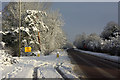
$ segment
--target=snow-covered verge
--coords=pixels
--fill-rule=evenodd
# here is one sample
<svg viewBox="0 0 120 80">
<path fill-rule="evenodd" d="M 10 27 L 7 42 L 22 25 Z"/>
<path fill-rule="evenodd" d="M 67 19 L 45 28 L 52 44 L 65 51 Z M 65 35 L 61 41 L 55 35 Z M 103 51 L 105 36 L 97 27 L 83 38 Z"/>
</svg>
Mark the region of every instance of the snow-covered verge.
<svg viewBox="0 0 120 80">
<path fill-rule="evenodd" d="M 71 64 L 66 51 L 62 50 L 55 50 L 57 51 L 53 51 L 50 55 L 46 56 L 40 55 L 40 57 L 35 56 L 27 57 L 23 57 L 17 58 L 19 57 L 13 57 L 18 60 L 19 63 L 10 65 L 8 66 L 4 65 L 4 67 L 2 69 L 2 78 L 34 78 L 37 74 L 37 78 L 63 78 L 63 77 L 56 69 L 57 66 L 61 72 L 63 72 L 67 77 L 68 78 L 78 78 L 76 74 L 73 71 L 73 66 L 75 66 Z M 59 55 L 58 59 L 57 56 L 55 55 L 59 54 Z M 36 73 L 35 75 L 35 71 L 36 69 Z"/>
<path fill-rule="evenodd" d="M 94 52 L 81 50 L 77 49 L 75 49 L 75 50 L 88 54 L 96 56 L 107 60 L 115 62 L 120 63 L 119 59 L 120 61 L 120 57 L 118 56 L 112 56 L 107 54 Z"/>
<path fill-rule="evenodd" d="M 0 64 L 1 68 L 0 69 L 3 69 L 3 66 L 6 65 L 6 66 L 11 65 L 18 62 L 17 61 L 15 58 L 13 58 L 9 53 L 8 55 L 8 51 L 4 49 L 4 45 L 5 43 L 4 42 L 0 42 Z"/>
<path fill-rule="evenodd" d="M 0 80 L 4 70 L 5 73 L 5 68 L 8 67 L 9 67 L 15 64 L 16 63 L 18 63 L 17 59 L 13 58 L 10 54 L 9 55 L 7 49 L 6 51 L 4 47 L 5 43 L 4 42 L 0 42 Z"/>
</svg>

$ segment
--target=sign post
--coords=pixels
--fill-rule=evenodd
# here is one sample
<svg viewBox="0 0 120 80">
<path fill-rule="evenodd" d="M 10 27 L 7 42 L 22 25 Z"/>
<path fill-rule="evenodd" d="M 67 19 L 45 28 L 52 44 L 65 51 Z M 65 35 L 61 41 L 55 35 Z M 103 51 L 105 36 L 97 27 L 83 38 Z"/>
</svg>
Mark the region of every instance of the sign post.
<svg viewBox="0 0 120 80">
<path fill-rule="evenodd" d="M 21 24 L 21 0 L 19 2 L 19 58 L 21 54 L 21 49 L 20 51 L 21 47 L 21 35 L 20 31 L 22 30 L 20 30 Z"/>
<path fill-rule="evenodd" d="M 40 52 L 39 55 L 36 56 L 40 57 L 40 53 L 42 52 L 41 47 L 40 36 L 40 32 L 38 32 L 38 36 L 39 48 Z"/>
<path fill-rule="evenodd" d="M 59 58 L 59 54 L 58 52 L 56 57 Z"/>
</svg>

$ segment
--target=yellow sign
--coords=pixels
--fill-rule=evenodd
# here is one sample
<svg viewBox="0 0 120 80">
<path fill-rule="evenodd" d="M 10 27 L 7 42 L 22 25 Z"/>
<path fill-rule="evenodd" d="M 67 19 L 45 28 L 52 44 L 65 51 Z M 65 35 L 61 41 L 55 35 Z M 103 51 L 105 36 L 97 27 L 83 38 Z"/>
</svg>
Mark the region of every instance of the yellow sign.
<svg viewBox="0 0 120 80">
<path fill-rule="evenodd" d="M 59 58 L 59 54 L 57 52 L 57 58 Z"/>
<path fill-rule="evenodd" d="M 40 57 L 40 54 L 37 54 L 38 57 Z"/>
<path fill-rule="evenodd" d="M 25 52 L 31 52 L 31 47 L 25 47 Z"/>
</svg>

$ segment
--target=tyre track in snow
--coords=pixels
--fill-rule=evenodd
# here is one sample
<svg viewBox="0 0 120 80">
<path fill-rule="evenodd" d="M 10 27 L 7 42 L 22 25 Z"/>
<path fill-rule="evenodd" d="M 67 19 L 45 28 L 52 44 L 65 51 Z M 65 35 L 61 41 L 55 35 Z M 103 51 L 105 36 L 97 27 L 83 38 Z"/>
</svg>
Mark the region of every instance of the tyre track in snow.
<svg viewBox="0 0 120 80">
<path fill-rule="evenodd" d="M 41 67 L 35 67 L 34 69 L 33 76 L 33 80 L 38 80 L 39 79 L 38 76 L 38 69 Z M 45 79 L 44 75 L 42 78 L 43 79 Z M 40 73 L 41 73 L 41 72 L 40 71 Z"/>
<path fill-rule="evenodd" d="M 34 69 L 33 76 L 33 80 L 37 80 L 37 73 L 38 75 L 37 70 L 39 67 L 35 67 Z"/>
<path fill-rule="evenodd" d="M 46 76 L 44 71 L 41 67 L 40 65 L 39 67 L 35 67 L 34 69 L 33 76 L 33 80 L 46 79 L 47 79 L 47 76 Z M 62 76 L 56 69 L 56 67 L 54 67 L 52 68 L 56 71 L 55 74 L 57 74 L 62 77 L 60 77 L 62 80 L 63 77 Z M 49 74 L 51 74 L 50 72 Z M 44 67 L 44 69 L 45 69 L 45 68 Z M 46 70 L 47 70 L 47 69 L 46 68 Z M 49 69 L 48 68 L 48 70 L 49 70 Z M 51 75 L 51 77 L 52 77 L 52 76 Z M 65 79 L 63 79 L 63 80 L 64 80 Z"/>
<path fill-rule="evenodd" d="M 59 66 L 55 66 L 57 67 L 54 67 L 57 72 L 62 76 L 63 80 L 70 80 L 59 68 Z"/>
<path fill-rule="evenodd" d="M 41 67 L 35 67 L 34 69 L 33 76 L 33 80 L 39 80 L 40 75 L 41 77 L 41 79 L 47 79 L 43 74 L 41 70 Z M 62 77 L 59 79 L 64 80 L 71 80 L 73 79 L 68 77 L 65 75 L 66 74 L 62 72 L 59 68 L 59 66 L 55 66 L 54 69 L 56 72 L 56 74 L 58 74 Z M 78 79 L 77 78 L 77 80 L 78 80 Z"/>
<path fill-rule="evenodd" d="M 67 70 L 65 66 L 59 65 L 57 65 L 54 67 L 57 72 L 61 75 L 63 80 L 80 80 L 76 74 L 74 74 L 74 72 Z"/>
</svg>

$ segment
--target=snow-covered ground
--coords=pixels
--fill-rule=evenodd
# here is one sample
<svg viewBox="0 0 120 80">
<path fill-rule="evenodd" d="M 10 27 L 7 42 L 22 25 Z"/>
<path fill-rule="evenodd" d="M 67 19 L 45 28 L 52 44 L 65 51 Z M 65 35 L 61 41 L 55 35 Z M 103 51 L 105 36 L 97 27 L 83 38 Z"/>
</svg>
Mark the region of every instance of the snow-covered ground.
<svg viewBox="0 0 120 80">
<path fill-rule="evenodd" d="M 99 53 L 95 52 L 87 51 L 76 49 L 74 50 L 80 51 L 84 53 L 92 55 L 103 58 L 104 59 L 115 62 L 120 63 L 120 57 L 118 56 L 113 56 L 103 53 Z"/>
<path fill-rule="evenodd" d="M 75 66 L 71 64 L 66 51 L 62 50 L 57 50 L 53 52 L 50 55 L 46 56 L 40 55 L 40 57 L 35 56 L 27 57 L 23 57 L 17 58 L 19 57 L 13 57 L 19 62 L 15 64 L 13 64 L 9 65 L 11 64 L 2 65 L 0 69 L 3 71 L 1 71 L 2 75 L 2 78 L 34 78 L 37 74 L 37 78 L 63 78 L 63 77 L 56 69 L 56 68 L 60 70 L 63 74 L 64 73 L 65 76 L 67 76 L 67 78 L 78 78 L 76 74 L 73 71 L 73 66 Z M 56 57 L 57 53 L 59 54 L 59 58 Z"/>
</svg>

